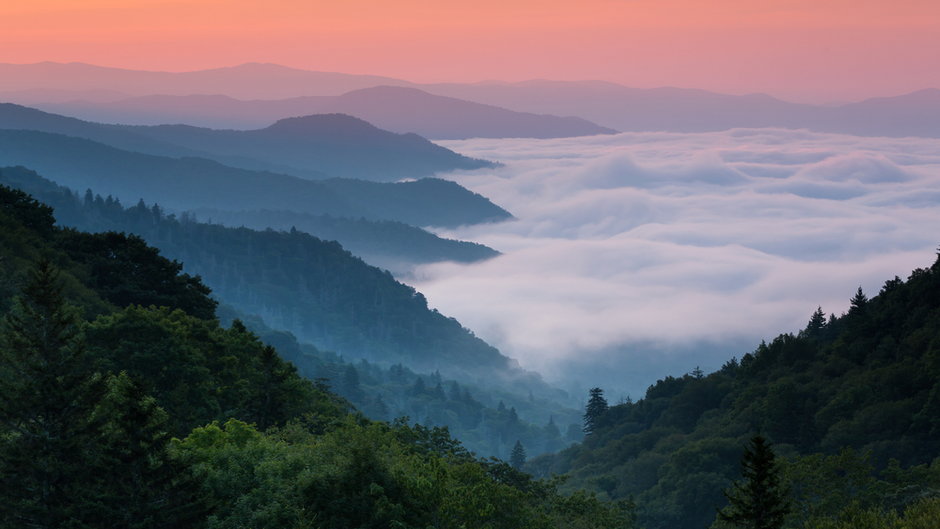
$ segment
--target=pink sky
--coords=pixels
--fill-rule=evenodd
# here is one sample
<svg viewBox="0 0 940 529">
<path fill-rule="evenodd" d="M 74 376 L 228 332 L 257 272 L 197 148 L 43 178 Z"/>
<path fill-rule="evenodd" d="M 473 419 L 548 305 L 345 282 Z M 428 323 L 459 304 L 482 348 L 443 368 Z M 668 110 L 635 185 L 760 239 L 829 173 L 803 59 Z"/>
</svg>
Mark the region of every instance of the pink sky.
<svg viewBox="0 0 940 529">
<path fill-rule="evenodd" d="M 637 87 L 674 86 L 701 88 L 730 93 L 766 92 L 790 100 L 821 102 L 851 100 L 880 95 L 892 95 L 940 85 L 940 2 L 933 0 L 874 1 L 870 0 L 583 0 L 579 1 L 483 0 L 464 2 L 417 0 L 269 0 L 36 0 L 0 4 L 0 62 L 76 61 L 117 67 L 179 71 L 233 65 L 249 61 L 270 62 L 306 69 L 387 75 L 419 82 L 550 79 L 602 79 Z"/>
</svg>

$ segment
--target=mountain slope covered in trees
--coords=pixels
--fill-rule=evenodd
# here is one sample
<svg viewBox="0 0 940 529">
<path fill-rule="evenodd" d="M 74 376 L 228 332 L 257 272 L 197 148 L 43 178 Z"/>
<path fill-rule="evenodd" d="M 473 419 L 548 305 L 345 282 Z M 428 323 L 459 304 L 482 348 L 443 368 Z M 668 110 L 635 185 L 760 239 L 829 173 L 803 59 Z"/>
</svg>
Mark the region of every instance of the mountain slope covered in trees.
<svg viewBox="0 0 940 529">
<path fill-rule="evenodd" d="M 0 185 L 0 314 L 0 495 L 0 525 L 7 527 L 144 527 L 148 528 L 285 527 L 491 527 L 546 528 L 579 526 L 623 527 L 631 521 L 630 504 L 604 504 L 588 494 L 559 495 L 556 483 L 535 481 L 502 462 L 477 460 L 443 429 L 370 422 L 351 412 L 346 401 L 302 377 L 238 321 L 224 329 L 214 317 L 215 303 L 198 278 L 180 274 L 180 263 L 166 260 L 136 237 L 113 233 L 91 234 L 56 227 L 51 209 L 20 191 Z"/>
<path fill-rule="evenodd" d="M 262 316 L 271 326 L 294 332 L 300 339 L 351 357 L 392 363 L 402 361 L 416 369 L 492 376 L 495 372 L 512 372 L 514 363 L 455 321 L 429 309 L 423 295 L 396 281 L 389 273 L 368 265 L 335 243 L 321 240 L 302 232 L 259 231 L 206 224 L 164 215 L 160 208 L 140 204 L 126 210 L 120 203 L 86 194 L 84 200 L 22 168 L 3 169 L 4 181 L 27 187 L 55 205 L 60 219 L 66 225 L 91 231 L 118 230 L 138 234 L 169 256 L 184 263 L 188 272 L 200 274 L 220 299 L 246 313 Z"/>
<path fill-rule="evenodd" d="M 783 334 L 708 376 L 698 370 L 680 377 L 667 377 L 650 386 L 642 400 L 612 406 L 594 419 L 594 428 L 583 444 L 531 463 L 530 469 L 539 473 L 568 473 L 573 486 L 588 486 L 612 498 L 636 498 L 642 527 L 706 527 L 714 518 L 716 508 L 725 502 L 720 492 L 736 474 L 739 449 L 753 432 L 760 432 L 775 442 L 778 452 L 788 457 L 786 468 L 804 516 L 835 516 L 855 499 L 859 508 L 891 509 L 904 507 L 919 498 L 940 495 L 940 302 L 940 258 L 931 267 L 914 270 L 906 281 L 896 277 L 886 282 L 877 296 L 869 299 L 859 288 L 846 315 L 826 317 L 821 309 L 814 312 L 806 328 L 797 334 Z"/>
</svg>

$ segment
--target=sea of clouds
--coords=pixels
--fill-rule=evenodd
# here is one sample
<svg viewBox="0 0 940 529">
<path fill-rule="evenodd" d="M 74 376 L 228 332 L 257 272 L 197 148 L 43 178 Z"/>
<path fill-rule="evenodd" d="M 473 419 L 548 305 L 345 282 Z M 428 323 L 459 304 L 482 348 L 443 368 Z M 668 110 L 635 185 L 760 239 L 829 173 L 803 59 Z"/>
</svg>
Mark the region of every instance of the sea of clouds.
<svg viewBox="0 0 940 529">
<path fill-rule="evenodd" d="M 499 169 L 445 175 L 511 211 L 517 220 L 444 231 L 440 235 L 486 243 L 504 255 L 480 264 L 439 263 L 418 268 L 409 282 L 425 294 L 432 306 L 453 317 L 521 364 L 575 390 L 601 384 L 613 395 L 640 397 L 647 385 L 667 375 L 682 375 L 697 366 L 709 371 L 783 332 L 797 332 L 817 307 L 840 315 L 859 286 L 871 297 L 886 280 L 932 264 L 940 237 L 940 140 L 915 138 L 871 138 L 776 129 L 739 129 L 714 133 L 637 133 L 551 140 L 472 140 L 440 142 L 463 154 L 503 162 Z"/>
</svg>

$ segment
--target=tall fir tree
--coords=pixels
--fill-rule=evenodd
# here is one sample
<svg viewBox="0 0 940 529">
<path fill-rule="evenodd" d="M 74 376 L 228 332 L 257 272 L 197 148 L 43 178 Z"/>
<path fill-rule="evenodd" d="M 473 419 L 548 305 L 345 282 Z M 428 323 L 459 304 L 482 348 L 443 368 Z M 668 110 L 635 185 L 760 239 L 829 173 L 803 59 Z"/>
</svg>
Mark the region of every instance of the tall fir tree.
<svg viewBox="0 0 940 529">
<path fill-rule="evenodd" d="M 780 482 L 779 471 L 775 463 L 775 455 L 769 443 L 762 436 L 758 435 L 753 437 L 745 448 L 741 461 L 742 471 L 742 479 L 734 483 L 724 493 L 730 505 L 718 511 L 718 518 L 735 526 L 748 529 L 780 529 L 790 511 L 789 491 Z"/>
<path fill-rule="evenodd" d="M 595 387 L 589 391 L 589 398 L 583 418 L 584 422 L 583 430 L 585 434 L 590 434 L 594 432 L 600 424 L 602 417 L 607 411 L 609 407 L 607 402 L 603 395 L 603 389 Z"/>
<path fill-rule="evenodd" d="M 86 490 L 88 457 L 96 445 L 91 413 L 101 393 L 100 377 L 92 377 L 79 330 L 77 310 L 65 302 L 58 272 L 48 261 L 41 261 L 31 273 L 27 284 L 4 319 L 0 339 L 0 423 L 4 432 L 0 436 L 0 527 L 64 528 L 73 520 L 81 518 L 81 502 L 75 500 Z"/>
</svg>

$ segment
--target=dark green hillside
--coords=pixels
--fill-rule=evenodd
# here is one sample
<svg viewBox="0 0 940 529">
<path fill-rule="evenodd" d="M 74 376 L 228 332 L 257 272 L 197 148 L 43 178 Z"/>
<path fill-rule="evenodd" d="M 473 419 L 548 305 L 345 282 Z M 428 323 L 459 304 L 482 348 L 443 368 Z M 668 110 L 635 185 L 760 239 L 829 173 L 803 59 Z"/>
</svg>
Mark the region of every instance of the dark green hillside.
<svg viewBox="0 0 940 529">
<path fill-rule="evenodd" d="M 212 316 L 214 305 L 200 279 L 179 274 L 179 267 L 133 237 L 114 234 L 91 235 L 55 227 L 51 209 L 19 191 L 0 185 L 0 260 L 4 281 L 0 305 L 0 527 L 83 528 L 207 528 L 228 527 L 417 528 L 504 527 L 543 529 L 562 527 L 629 527 L 633 515 L 630 504 L 606 504 L 587 494 L 559 495 L 556 483 L 535 481 L 500 461 L 474 459 L 445 429 L 370 422 L 350 412 L 345 400 L 298 376 L 295 369 L 238 322 L 225 329 Z M 158 300 L 166 306 L 140 306 Z"/>
<path fill-rule="evenodd" d="M 409 286 L 399 283 L 387 272 L 368 265 L 333 242 L 326 242 L 302 232 L 259 231 L 199 223 L 164 215 L 159 208 L 139 204 L 126 210 L 116 201 L 89 196 L 82 200 L 27 170 L 12 168 L 0 172 L 6 182 L 16 182 L 55 205 L 62 223 L 90 231 L 119 230 L 138 234 L 165 254 L 186 264 L 187 271 L 201 275 L 220 300 L 245 313 L 261 315 L 270 326 L 294 332 L 300 339 L 353 358 L 362 358 L 389 363 L 404 362 L 416 370 L 491 377 L 496 373 L 508 374 L 514 369 L 511 361 L 452 319 L 428 308 L 425 298 Z"/>
<path fill-rule="evenodd" d="M 508 219 L 511 215 L 488 200 L 453 183 L 434 180 L 399 184 L 368 182 L 345 182 L 341 180 L 313 181 L 283 174 L 234 168 L 203 158 L 173 158 L 128 151 L 84 139 L 35 131 L 0 129 L 0 165 L 23 165 L 55 177 L 58 183 L 76 189 L 102 189 L 128 203 L 144 197 L 175 209 L 211 208 L 229 210 L 273 209 L 358 218 L 399 221 L 418 226 L 451 226 Z"/>
<path fill-rule="evenodd" d="M 596 420 L 596 427 L 583 444 L 530 464 L 532 469 L 570 474 L 572 486 L 587 486 L 614 498 L 636 498 L 644 528 L 701 528 L 713 522 L 716 507 L 725 503 L 720 491 L 737 475 L 739 451 L 748 437 L 758 431 L 772 440 L 787 459 L 799 505 L 806 513 L 833 514 L 856 498 L 860 508 L 900 508 L 919 497 L 937 495 L 940 488 L 940 329 L 940 259 L 928 268 L 915 270 L 906 281 L 898 278 L 887 281 L 881 291 L 869 300 L 860 290 L 852 299 L 851 309 L 841 317 L 826 317 L 821 310 L 813 314 L 806 328 L 797 334 L 783 334 L 707 376 L 698 371 L 679 377 L 667 377 L 649 388 L 644 399 L 612 407 Z M 849 493 L 846 501 L 835 501 L 825 495 L 858 487 L 845 482 L 846 465 L 855 467 L 871 494 Z M 832 474 L 809 484 L 812 464 L 833 466 Z M 898 469 L 933 463 L 933 479 L 926 469 L 903 471 Z M 802 494 L 811 485 L 821 490 L 818 496 Z M 833 460 L 844 449 L 854 450 Z M 819 507 L 829 501 L 829 512 Z"/>
</svg>

